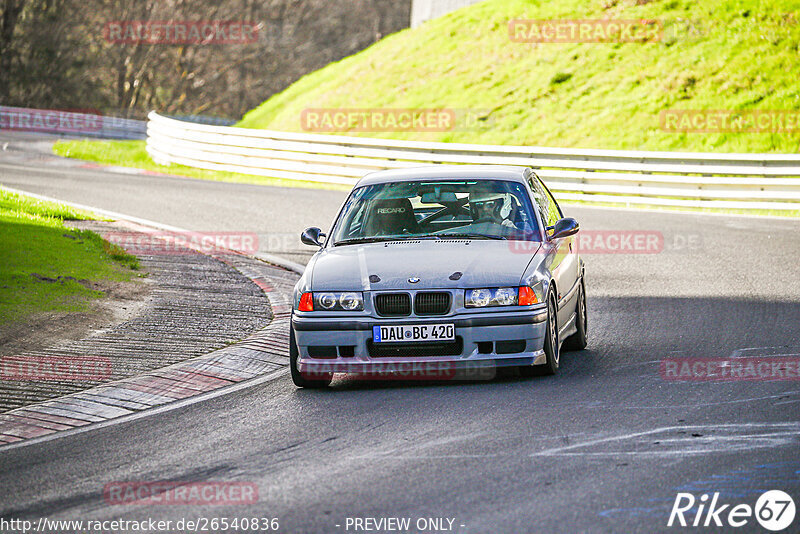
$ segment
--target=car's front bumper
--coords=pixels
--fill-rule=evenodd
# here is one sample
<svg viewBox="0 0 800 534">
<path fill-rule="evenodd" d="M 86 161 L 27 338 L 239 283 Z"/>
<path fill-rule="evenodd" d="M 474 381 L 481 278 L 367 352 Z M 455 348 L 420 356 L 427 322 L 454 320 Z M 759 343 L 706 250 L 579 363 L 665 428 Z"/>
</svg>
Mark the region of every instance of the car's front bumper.
<svg viewBox="0 0 800 534">
<path fill-rule="evenodd" d="M 459 314 L 443 317 L 420 317 L 414 316 L 392 319 L 369 317 L 321 317 L 310 314 L 293 314 L 292 324 L 299 353 L 298 368 L 302 373 L 320 373 L 333 372 L 362 374 L 398 371 L 445 371 L 493 368 L 497 366 L 536 365 L 546 363 L 543 348 L 547 316 L 546 309 L 538 307 L 533 309 L 498 312 Z M 372 340 L 373 326 L 390 325 L 440 324 L 454 324 L 457 343 L 441 351 L 427 350 L 432 344 L 407 343 L 387 345 L 393 350 L 381 350 Z"/>
</svg>

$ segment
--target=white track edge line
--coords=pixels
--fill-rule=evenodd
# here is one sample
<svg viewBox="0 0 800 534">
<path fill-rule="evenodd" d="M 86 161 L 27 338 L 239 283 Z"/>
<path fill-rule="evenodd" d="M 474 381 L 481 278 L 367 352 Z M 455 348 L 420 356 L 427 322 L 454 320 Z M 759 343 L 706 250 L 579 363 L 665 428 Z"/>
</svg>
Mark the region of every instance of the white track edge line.
<svg viewBox="0 0 800 534">
<path fill-rule="evenodd" d="M 212 399 L 277 379 L 284 375 L 288 372 L 288 367 L 283 367 L 269 373 L 198 395 L 178 400 L 154 407 L 141 410 L 137 412 L 66 430 L 58 430 L 46 435 L 0 446 L 0 453 L 15 449 L 100 429 L 148 417 Z"/>
</svg>

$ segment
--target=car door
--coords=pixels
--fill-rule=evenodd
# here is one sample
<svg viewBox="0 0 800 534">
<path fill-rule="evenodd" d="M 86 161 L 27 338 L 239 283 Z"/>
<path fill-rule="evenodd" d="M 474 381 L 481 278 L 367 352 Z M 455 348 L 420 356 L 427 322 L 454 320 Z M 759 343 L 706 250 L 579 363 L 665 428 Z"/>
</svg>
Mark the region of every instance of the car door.
<svg viewBox="0 0 800 534">
<path fill-rule="evenodd" d="M 550 268 L 557 289 L 558 323 L 560 329 L 565 327 L 575 311 L 575 299 L 577 295 L 577 284 L 580 266 L 577 253 L 575 251 L 574 236 L 553 240 L 549 238 L 553 231 L 546 231 L 549 249 L 548 253 L 552 255 L 552 261 Z M 562 210 L 547 187 L 536 175 L 532 174 L 531 178 L 534 195 L 542 197 L 536 201 L 546 228 L 552 228 L 563 216 Z"/>
</svg>

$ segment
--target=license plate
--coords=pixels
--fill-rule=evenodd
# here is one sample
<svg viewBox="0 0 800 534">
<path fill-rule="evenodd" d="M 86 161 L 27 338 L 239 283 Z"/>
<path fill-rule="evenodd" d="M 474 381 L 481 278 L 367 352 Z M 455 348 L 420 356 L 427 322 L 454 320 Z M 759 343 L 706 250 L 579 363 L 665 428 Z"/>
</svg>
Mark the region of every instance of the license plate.
<svg viewBox="0 0 800 534">
<path fill-rule="evenodd" d="M 407 325 L 373 326 L 373 341 L 377 343 L 396 343 L 411 342 L 434 341 L 451 341 L 455 340 L 455 331 L 454 324 L 437 324 L 433 325 Z"/>
</svg>

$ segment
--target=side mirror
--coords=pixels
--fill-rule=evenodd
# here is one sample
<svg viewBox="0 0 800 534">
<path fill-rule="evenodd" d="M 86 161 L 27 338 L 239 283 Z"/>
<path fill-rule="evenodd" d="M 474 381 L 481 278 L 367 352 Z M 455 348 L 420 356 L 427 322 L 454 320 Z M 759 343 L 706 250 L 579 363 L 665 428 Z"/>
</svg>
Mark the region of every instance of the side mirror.
<svg viewBox="0 0 800 534">
<path fill-rule="evenodd" d="M 301 242 L 308 245 L 316 246 L 320 247 L 323 245 L 322 240 L 327 236 L 321 230 L 320 228 L 315 227 L 311 227 L 304 230 L 301 234 Z"/>
<path fill-rule="evenodd" d="M 547 228 L 547 232 L 550 239 L 557 239 L 567 237 L 576 234 L 580 229 L 579 223 L 573 218 L 564 218 L 557 221 L 555 225 Z"/>
</svg>

